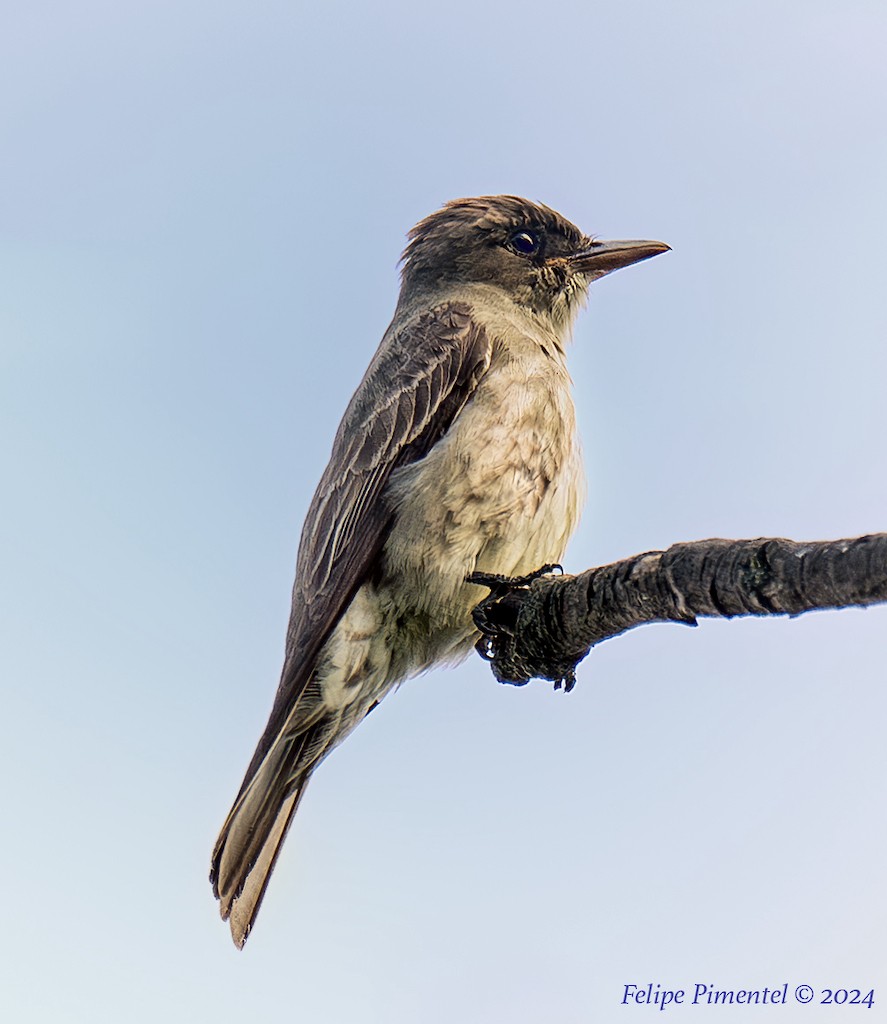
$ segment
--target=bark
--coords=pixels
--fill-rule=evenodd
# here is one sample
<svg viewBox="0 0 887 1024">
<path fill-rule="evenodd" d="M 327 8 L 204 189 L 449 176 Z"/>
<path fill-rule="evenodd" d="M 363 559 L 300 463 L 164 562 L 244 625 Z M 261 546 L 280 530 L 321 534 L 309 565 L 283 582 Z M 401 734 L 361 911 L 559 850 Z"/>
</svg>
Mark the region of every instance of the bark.
<svg viewBox="0 0 887 1024">
<path fill-rule="evenodd" d="M 844 540 L 802 543 L 776 538 L 744 540 L 713 539 L 675 545 L 664 551 L 648 552 L 574 576 L 545 575 L 530 581 L 503 581 L 477 576 L 468 579 L 491 587 L 491 594 L 475 610 L 475 621 L 482 634 L 478 649 L 500 681 L 522 686 L 532 678 L 548 679 L 568 691 L 575 685 L 575 666 L 599 643 L 644 623 L 671 622 L 695 625 L 698 616 L 729 618 L 740 616 L 797 615 L 810 610 L 864 606 L 887 601 L 887 533 Z"/>
</svg>

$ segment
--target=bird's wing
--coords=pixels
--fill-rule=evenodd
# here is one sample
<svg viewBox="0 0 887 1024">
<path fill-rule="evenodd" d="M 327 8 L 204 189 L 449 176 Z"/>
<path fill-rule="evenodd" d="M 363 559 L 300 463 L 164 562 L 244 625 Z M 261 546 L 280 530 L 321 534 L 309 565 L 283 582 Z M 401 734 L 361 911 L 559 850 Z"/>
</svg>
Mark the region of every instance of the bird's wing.
<svg viewBox="0 0 887 1024">
<path fill-rule="evenodd" d="M 490 364 L 491 343 L 485 331 L 472 319 L 469 305 L 453 301 L 427 312 L 385 338 L 352 399 L 335 438 L 331 457 L 307 514 L 300 544 L 284 667 L 270 718 L 244 779 L 243 792 L 286 721 L 288 715 L 311 676 L 319 652 L 377 558 L 387 536 L 393 512 L 379 497 L 393 469 L 420 460 L 447 431 Z"/>
</svg>

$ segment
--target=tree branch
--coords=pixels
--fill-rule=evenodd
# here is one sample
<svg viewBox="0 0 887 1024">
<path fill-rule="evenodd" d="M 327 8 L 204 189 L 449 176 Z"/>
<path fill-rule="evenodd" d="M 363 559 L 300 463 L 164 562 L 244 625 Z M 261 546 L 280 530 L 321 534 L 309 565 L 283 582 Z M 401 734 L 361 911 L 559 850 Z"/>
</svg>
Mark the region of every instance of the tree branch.
<svg viewBox="0 0 887 1024">
<path fill-rule="evenodd" d="M 476 646 L 500 681 L 522 686 L 532 678 L 548 679 L 568 691 L 575 685 L 575 666 L 599 643 L 644 623 L 671 622 L 695 625 L 698 616 L 729 618 L 751 615 L 797 615 L 809 610 L 868 605 L 887 601 L 887 533 L 845 540 L 802 543 L 776 538 L 731 541 L 716 539 L 674 545 L 665 551 L 648 552 L 574 576 L 544 576 L 531 580 L 497 581 L 476 573 L 468 581 L 490 586 L 491 594 L 475 608 L 474 619 L 483 636 Z"/>
</svg>

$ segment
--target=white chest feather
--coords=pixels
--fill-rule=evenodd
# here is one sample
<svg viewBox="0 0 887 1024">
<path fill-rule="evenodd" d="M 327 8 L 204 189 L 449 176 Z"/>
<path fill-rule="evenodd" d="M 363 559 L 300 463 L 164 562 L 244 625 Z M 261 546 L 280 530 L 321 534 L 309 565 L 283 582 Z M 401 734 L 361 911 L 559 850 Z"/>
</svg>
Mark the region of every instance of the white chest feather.
<svg viewBox="0 0 887 1024">
<path fill-rule="evenodd" d="M 446 627 L 457 622 L 470 624 L 467 613 L 483 594 L 463 581 L 474 570 L 511 575 L 523 575 L 546 563 L 559 561 L 578 521 L 585 490 L 569 379 L 560 354 L 528 339 L 526 345 L 496 353 L 487 374 L 446 435 L 423 460 L 397 472 L 387 493 L 397 506 L 396 524 L 385 547 L 386 575 L 426 621 Z"/>
</svg>

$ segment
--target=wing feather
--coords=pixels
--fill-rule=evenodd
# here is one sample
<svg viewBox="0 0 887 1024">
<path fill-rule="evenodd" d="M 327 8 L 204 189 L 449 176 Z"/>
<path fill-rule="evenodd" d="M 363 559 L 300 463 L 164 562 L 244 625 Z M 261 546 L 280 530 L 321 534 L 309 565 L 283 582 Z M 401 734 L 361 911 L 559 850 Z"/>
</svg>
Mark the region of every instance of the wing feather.
<svg viewBox="0 0 887 1024">
<path fill-rule="evenodd" d="M 272 712 L 241 787 L 242 794 L 310 679 L 319 652 L 354 595 L 375 564 L 390 527 L 392 511 L 380 496 L 393 469 L 417 461 L 444 435 L 490 365 L 491 343 L 485 331 L 472 319 L 469 305 L 452 301 L 422 315 L 398 330 L 390 328 L 350 403 L 335 438 L 331 456 L 307 515 L 300 543 L 284 665 Z"/>
</svg>

